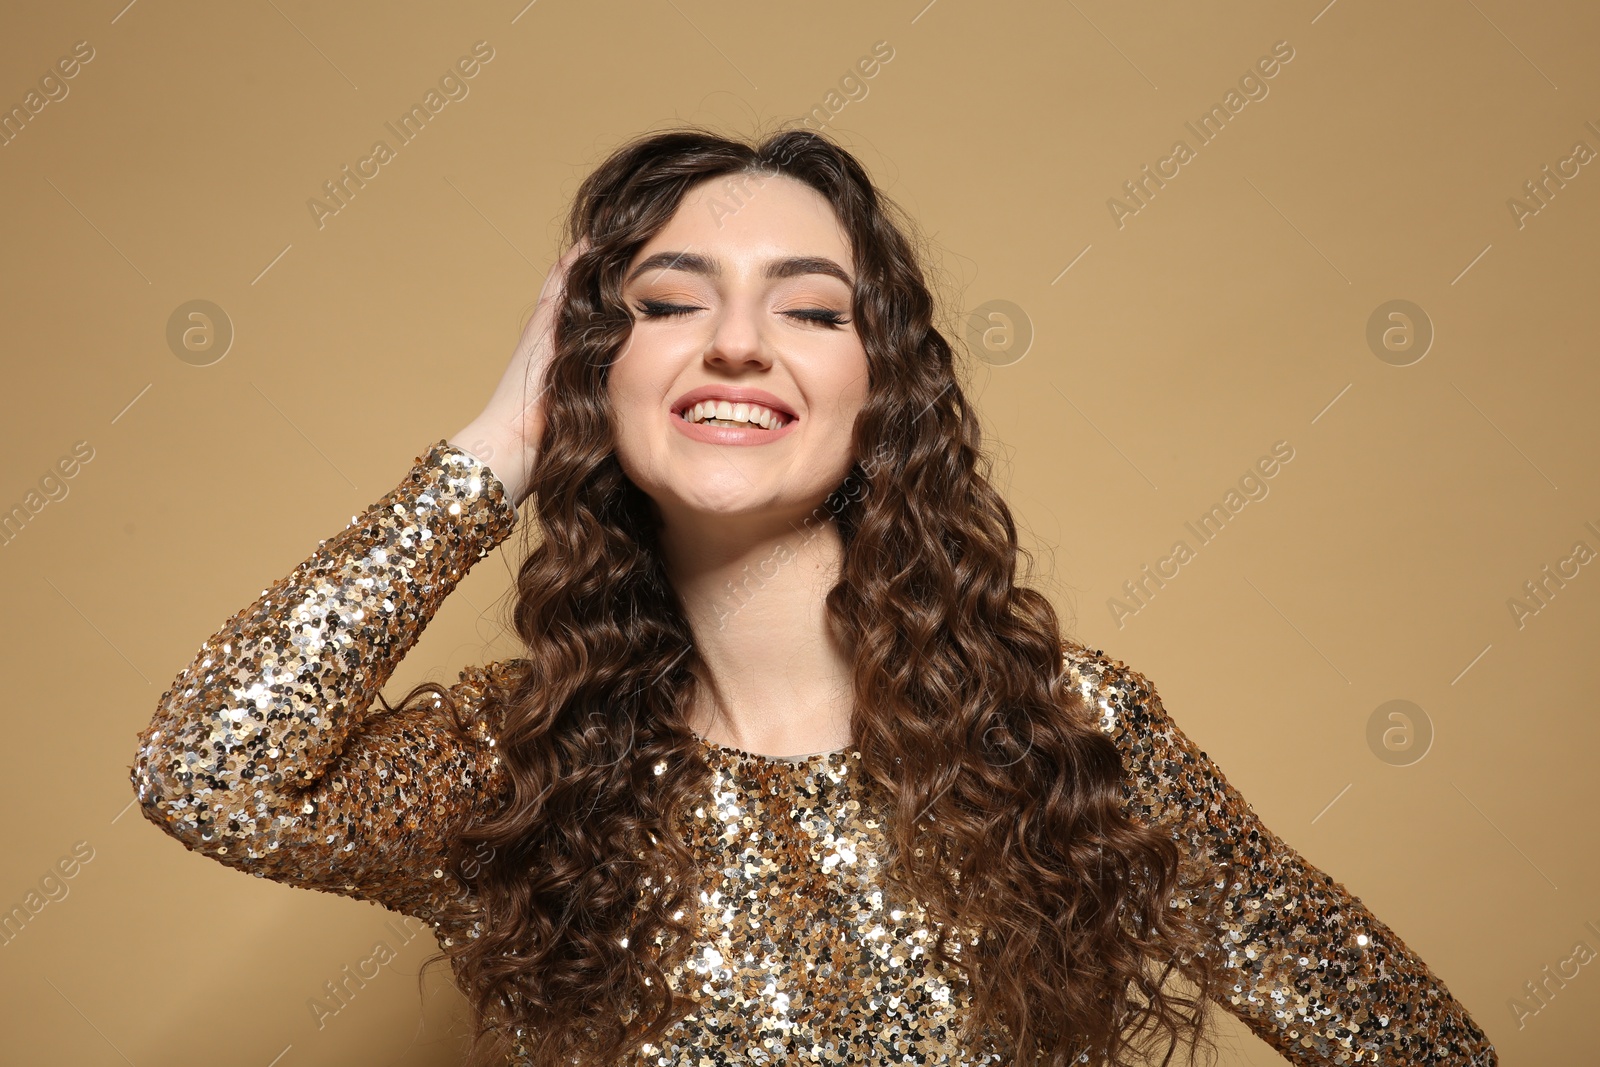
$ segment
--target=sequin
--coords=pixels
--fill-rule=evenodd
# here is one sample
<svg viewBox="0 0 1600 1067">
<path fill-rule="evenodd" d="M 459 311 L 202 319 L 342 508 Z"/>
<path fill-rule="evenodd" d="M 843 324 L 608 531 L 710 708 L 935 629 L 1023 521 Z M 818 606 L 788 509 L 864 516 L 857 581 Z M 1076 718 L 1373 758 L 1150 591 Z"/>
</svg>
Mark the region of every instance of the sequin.
<svg viewBox="0 0 1600 1067">
<path fill-rule="evenodd" d="M 504 795 L 505 777 L 493 744 L 501 708 L 524 660 L 468 667 L 450 688 L 469 721 L 473 744 L 442 727 L 438 704 L 384 714 L 375 696 L 469 568 L 508 536 L 518 519 L 501 482 L 476 458 L 441 439 L 418 457 L 402 481 L 210 637 L 165 693 L 140 740 L 130 775 L 144 815 L 187 847 L 259 877 L 368 900 L 431 923 L 443 941 L 475 936 L 440 919 L 449 896 L 469 891 L 450 869 L 448 845 L 459 826 L 491 814 Z M 701 1008 L 630 1059 L 634 1064 L 977 1064 L 1000 1062 L 963 1036 L 970 1002 L 960 969 L 937 967 L 928 952 L 934 932 L 919 902 L 897 898 L 884 875 L 886 805 L 869 789 L 854 748 L 784 760 L 700 741 L 712 780 L 687 821 L 690 845 L 707 870 L 693 950 L 668 981 L 699 999 Z M 1235 873 L 1197 881 L 1178 903 L 1206 916 L 1227 971 L 1219 1001 L 1293 1064 L 1495 1065 L 1495 1052 L 1475 1023 L 1427 966 L 1356 898 L 1267 830 L 1207 756 L 1176 728 L 1147 678 L 1101 651 L 1067 644 L 1062 662 L 1124 758 L 1126 808 L 1134 818 L 1169 830 L 1192 869 Z"/>
</svg>

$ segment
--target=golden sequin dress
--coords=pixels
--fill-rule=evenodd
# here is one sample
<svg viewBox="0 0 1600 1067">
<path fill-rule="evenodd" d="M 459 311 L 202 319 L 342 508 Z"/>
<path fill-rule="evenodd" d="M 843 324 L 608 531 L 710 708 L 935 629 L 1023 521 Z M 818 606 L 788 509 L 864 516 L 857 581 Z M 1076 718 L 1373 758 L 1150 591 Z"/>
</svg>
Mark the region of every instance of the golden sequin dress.
<svg viewBox="0 0 1600 1067">
<path fill-rule="evenodd" d="M 450 688 L 473 725 L 468 739 L 444 727 L 437 704 L 386 714 L 374 698 L 467 569 L 509 535 L 518 517 L 499 480 L 475 457 L 441 439 L 417 457 L 404 479 L 210 637 L 166 692 L 139 741 L 131 776 L 144 815 L 189 848 L 259 877 L 368 900 L 434 924 L 441 939 L 469 934 L 440 925 L 441 904 L 465 887 L 447 873 L 449 826 L 490 814 L 504 775 L 493 745 L 498 695 L 509 690 L 519 660 L 469 667 Z M 701 741 L 713 785 L 696 803 L 690 841 L 710 878 L 693 954 L 671 978 L 702 1006 L 632 1061 L 641 1065 L 991 1063 L 955 1041 L 968 1002 L 961 974 L 936 970 L 925 951 L 931 937 L 916 901 L 894 900 L 882 878 L 884 823 L 866 797 L 854 748 L 786 760 Z M 1269 831 L 1211 761 L 1171 721 L 1147 678 L 1104 653 L 1068 643 L 1063 663 L 1123 755 L 1126 805 L 1135 818 L 1168 827 L 1189 859 L 1242 871 L 1215 886 L 1215 949 L 1229 969 L 1218 1001 L 1293 1064 L 1496 1065 L 1495 1052 L 1477 1025 L 1425 964 L 1357 899 Z"/>
</svg>

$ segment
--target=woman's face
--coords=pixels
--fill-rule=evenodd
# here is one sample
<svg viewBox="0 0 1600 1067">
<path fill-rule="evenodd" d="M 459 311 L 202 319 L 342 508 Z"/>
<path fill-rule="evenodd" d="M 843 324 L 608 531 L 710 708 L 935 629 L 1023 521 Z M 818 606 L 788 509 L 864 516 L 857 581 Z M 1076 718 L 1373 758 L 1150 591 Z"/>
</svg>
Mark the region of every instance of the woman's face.
<svg viewBox="0 0 1600 1067">
<path fill-rule="evenodd" d="M 635 318 L 629 340 L 611 368 L 608 387 L 617 427 L 617 451 L 625 474 L 658 503 L 667 522 L 711 515 L 790 519 L 814 508 L 843 480 L 853 463 L 852 430 L 868 386 L 866 355 L 853 319 L 854 266 L 847 237 L 828 201 L 805 183 L 783 176 L 740 176 L 712 179 L 689 190 L 671 221 L 633 256 L 622 293 Z M 707 420 L 733 415 L 735 426 Z"/>
</svg>

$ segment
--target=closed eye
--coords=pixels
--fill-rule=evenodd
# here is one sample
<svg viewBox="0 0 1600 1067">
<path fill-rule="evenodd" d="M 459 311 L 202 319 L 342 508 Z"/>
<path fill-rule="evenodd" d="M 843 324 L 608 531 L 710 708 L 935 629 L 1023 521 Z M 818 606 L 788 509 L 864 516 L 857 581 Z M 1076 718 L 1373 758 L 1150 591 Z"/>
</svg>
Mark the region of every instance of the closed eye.
<svg viewBox="0 0 1600 1067">
<path fill-rule="evenodd" d="M 824 308 L 804 308 L 784 312 L 784 314 L 802 321 L 814 322 L 834 328 L 840 328 L 850 321 L 839 312 Z M 646 318 L 662 318 L 680 316 L 703 308 L 691 305 L 680 305 L 657 301 L 643 300 L 636 310 Z"/>
<path fill-rule="evenodd" d="M 643 301 L 636 309 L 639 313 L 648 318 L 670 317 L 684 314 L 701 309 L 695 306 L 677 305 L 656 301 Z"/>
<path fill-rule="evenodd" d="M 783 313 L 802 320 L 821 323 L 838 329 L 849 322 L 841 313 L 826 308 L 809 308 L 790 311 Z"/>
</svg>

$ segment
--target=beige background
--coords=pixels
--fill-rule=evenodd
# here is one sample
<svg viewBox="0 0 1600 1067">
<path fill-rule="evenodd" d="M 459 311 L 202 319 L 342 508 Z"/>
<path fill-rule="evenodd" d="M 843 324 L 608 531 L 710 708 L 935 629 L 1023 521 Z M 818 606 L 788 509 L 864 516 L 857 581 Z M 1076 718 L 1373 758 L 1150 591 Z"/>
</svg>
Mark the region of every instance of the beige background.
<svg viewBox="0 0 1600 1067">
<path fill-rule="evenodd" d="M 1118 4 L 636 2 L 331 5 L 285 0 L 226 5 L 112 1 L 2 17 L 0 104 L 9 110 L 81 39 L 95 55 L 1 150 L 5 410 L 0 508 L 22 505 L 80 440 L 94 453 L 0 552 L 6 626 L 0 908 L 17 906 L 79 841 L 93 856 L 0 952 L 7 1064 L 453 1064 L 464 1003 L 437 979 L 417 1004 L 423 938 L 320 1029 L 307 1000 L 392 933 L 376 906 L 258 881 L 184 851 L 129 810 L 128 763 L 159 694 L 208 634 L 394 484 L 426 445 L 462 426 L 488 397 L 537 294 L 563 211 L 582 176 L 626 136 L 684 119 L 745 131 L 818 113 L 926 229 L 952 315 L 1008 300 L 1031 322 L 1032 347 L 981 351 L 971 371 L 1008 495 L 1077 634 L 1148 674 L 1173 713 L 1284 838 L 1360 896 L 1434 967 L 1515 1065 L 1593 1062 L 1600 962 L 1517 1016 L 1510 1002 L 1582 943 L 1600 952 L 1600 847 L 1594 832 L 1600 566 L 1586 565 L 1519 627 L 1507 601 L 1581 542 L 1600 551 L 1593 350 L 1600 163 L 1588 163 L 1520 227 L 1507 202 L 1581 142 L 1600 151 L 1599 11 L 1583 2 Z M 392 681 L 388 693 L 512 652 L 501 625 L 513 545 L 476 568 Z M 495 50 L 468 87 L 320 229 L 307 204 L 481 39 Z M 1106 602 L 1157 560 L 1279 440 L 1294 458 L 1137 613 L 1115 620 Z M 218 304 L 237 332 L 224 358 L 196 367 L 168 347 L 168 317 L 196 298 Z M 1400 766 L 1368 746 L 1368 717 L 1391 698 L 1415 702 L 1435 735 L 1423 759 Z M 1437 333 L 1430 349 L 1380 359 L 1365 339 L 1373 312 L 1397 298 L 1419 305 Z M 1186 130 L 1281 40 L 1295 54 L 1209 145 Z M 1120 227 L 1106 203 L 1181 137 L 1196 156 Z M 878 40 L 894 50 L 857 98 L 830 116 L 829 93 Z M 1228 1018 L 1227 1064 L 1281 1062 Z"/>
</svg>

